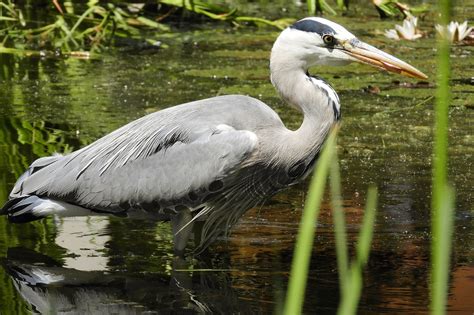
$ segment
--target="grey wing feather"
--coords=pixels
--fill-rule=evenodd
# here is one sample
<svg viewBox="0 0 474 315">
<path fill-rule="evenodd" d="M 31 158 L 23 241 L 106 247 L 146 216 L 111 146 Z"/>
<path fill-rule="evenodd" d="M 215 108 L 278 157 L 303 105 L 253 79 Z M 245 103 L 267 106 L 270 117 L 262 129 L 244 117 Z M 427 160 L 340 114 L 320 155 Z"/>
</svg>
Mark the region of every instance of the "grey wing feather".
<svg viewBox="0 0 474 315">
<path fill-rule="evenodd" d="M 87 207 L 100 209 L 113 208 L 123 203 L 144 204 L 159 200 L 170 204 L 184 198 L 191 192 L 207 189 L 210 183 L 227 175 L 251 153 L 256 143 L 256 136 L 247 131 L 233 131 L 214 135 L 207 139 L 199 140 L 189 143 L 177 143 L 166 150 L 159 152 L 144 159 L 135 160 L 110 172 L 105 176 L 98 176 L 90 171 L 84 173 L 74 184 L 72 188 L 78 192 L 77 198 L 79 203 Z M 62 181 L 66 186 L 70 181 L 65 177 L 53 187 L 48 188 L 49 193 L 59 193 Z M 59 188 L 54 192 L 54 187 Z"/>
<path fill-rule="evenodd" d="M 40 170 L 57 161 L 63 157 L 59 154 L 57 155 L 49 156 L 40 158 L 34 161 L 29 167 L 17 180 L 10 194 L 10 198 L 18 197 L 22 195 L 23 188 L 23 184 L 27 178 L 28 178 L 34 173 Z"/>
<path fill-rule="evenodd" d="M 218 127 L 217 121 L 213 120 L 212 115 L 196 115 L 196 111 L 202 109 L 197 106 L 190 108 L 182 106 L 169 111 L 165 110 L 146 116 L 123 127 L 82 149 L 55 160 L 50 164 L 31 174 L 14 188 L 11 197 L 28 194 L 46 195 L 52 198 L 58 198 L 93 209 L 102 209 L 106 211 L 120 211 L 115 206 L 124 202 L 139 203 L 157 200 L 171 201 L 180 199 L 187 193 L 204 188 L 217 178 L 221 178 L 234 169 L 253 151 L 257 143 L 257 137 L 253 132 L 235 129 L 229 126 L 223 129 Z"/>
</svg>

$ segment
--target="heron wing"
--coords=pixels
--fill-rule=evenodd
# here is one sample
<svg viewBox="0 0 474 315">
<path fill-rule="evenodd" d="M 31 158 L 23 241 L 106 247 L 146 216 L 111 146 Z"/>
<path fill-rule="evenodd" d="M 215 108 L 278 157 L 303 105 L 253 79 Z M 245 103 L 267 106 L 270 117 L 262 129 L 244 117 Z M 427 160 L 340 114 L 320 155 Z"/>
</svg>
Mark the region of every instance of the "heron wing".
<svg viewBox="0 0 474 315">
<path fill-rule="evenodd" d="M 13 191 L 17 191 L 19 195 L 31 194 L 42 195 L 67 201 L 92 209 L 114 212 L 124 210 L 118 205 L 125 204 L 144 204 L 158 201 L 168 203 L 183 199 L 188 193 L 205 190 L 216 180 L 221 179 L 238 167 L 254 149 L 257 143 L 257 136 L 252 132 L 245 130 L 237 130 L 227 125 L 219 125 L 211 117 L 197 122 L 192 110 L 178 107 L 169 112 L 165 110 L 146 116 L 123 127 L 82 149 L 58 159 L 54 162 L 34 172 L 22 182 L 17 184 Z"/>
</svg>

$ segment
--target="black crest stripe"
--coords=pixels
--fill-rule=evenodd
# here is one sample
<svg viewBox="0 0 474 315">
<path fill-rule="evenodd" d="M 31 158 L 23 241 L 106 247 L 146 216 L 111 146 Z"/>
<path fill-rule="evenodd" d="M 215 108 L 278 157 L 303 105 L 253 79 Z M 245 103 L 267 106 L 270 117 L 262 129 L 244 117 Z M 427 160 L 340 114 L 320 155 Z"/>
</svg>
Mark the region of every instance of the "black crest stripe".
<svg viewBox="0 0 474 315">
<path fill-rule="evenodd" d="M 307 32 L 312 32 L 320 34 L 321 36 L 325 34 L 334 34 L 336 33 L 334 29 L 327 25 L 310 19 L 304 19 L 306 20 L 301 20 L 297 22 L 290 26 L 290 28 L 291 28 Z"/>
</svg>

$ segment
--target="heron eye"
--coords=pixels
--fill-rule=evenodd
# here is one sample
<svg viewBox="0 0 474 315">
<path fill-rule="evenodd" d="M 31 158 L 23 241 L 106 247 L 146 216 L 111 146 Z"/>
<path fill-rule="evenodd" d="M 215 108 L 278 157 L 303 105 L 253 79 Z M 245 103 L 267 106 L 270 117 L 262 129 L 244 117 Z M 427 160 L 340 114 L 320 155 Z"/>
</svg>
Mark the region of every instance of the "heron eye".
<svg viewBox="0 0 474 315">
<path fill-rule="evenodd" d="M 330 45 L 334 44 L 335 39 L 334 38 L 332 35 L 323 35 L 322 40 L 323 38 L 324 43 Z"/>
</svg>

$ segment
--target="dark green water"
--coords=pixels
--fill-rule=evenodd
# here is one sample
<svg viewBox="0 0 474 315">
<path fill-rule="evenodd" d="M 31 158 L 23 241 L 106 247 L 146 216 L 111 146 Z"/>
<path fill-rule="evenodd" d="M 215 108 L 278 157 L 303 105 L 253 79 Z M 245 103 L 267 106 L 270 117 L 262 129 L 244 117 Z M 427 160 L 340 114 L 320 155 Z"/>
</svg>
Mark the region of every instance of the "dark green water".
<svg viewBox="0 0 474 315">
<path fill-rule="evenodd" d="M 36 312 L 107 313 L 140 313 L 146 311 L 181 314 L 208 310 L 217 313 L 270 313 L 281 308 L 288 277 L 293 247 L 307 187 L 302 184 L 277 195 L 264 206 L 250 211 L 242 220 L 229 239 L 219 240 L 201 260 L 173 261 L 170 229 L 167 224 L 106 218 L 50 219 L 23 225 L 13 225 L 0 217 L 0 256 L 4 268 L 0 270 L 0 313 L 10 314 Z M 93 60 L 22 58 L 10 55 L 0 55 L 2 78 L 0 93 L 0 205 L 5 201 L 17 177 L 38 157 L 78 149 L 129 121 L 160 109 L 192 100 L 232 93 L 252 95 L 270 104 L 291 128 L 297 127 L 301 117 L 278 98 L 268 79 L 268 57 L 271 46 L 278 33 L 272 30 L 216 28 L 209 26 L 203 30 L 186 30 L 163 38 L 169 49 L 139 49 L 132 45 L 112 50 Z M 374 183 L 379 187 L 379 209 L 370 259 L 365 275 L 359 313 L 426 313 L 429 302 L 430 200 L 433 103 L 436 55 L 432 22 L 422 22 L 422 28 L 432 31 L 428 38 L 413 42 L 390 42 L 377 32 L 393 27 L 394 21 L 378 21 L 373 10 L 368 18 L 353 16 L 335 19 L 364 40 L 409 62 L 430 76 L 430 84 L 383 73 L 362 65 L 311 70 L 332 83 L 342 100 L 343 124 L 339 139 L 339 151 L 343 184 L 343 195 L 352 248 L 363 212 L 364 198 L 368 185 Z M 473 312 L 474 268 L 473 181 L 474 63 L 472 46 L 454 46 L 452 52 L 453 74 L 453 100 L 450 112 L 450 180 L 456 190 L 456 215 L 450 283 L 449 308 L 451 313 L 469 314 Z M 332 223 L 329 207 L 324 204 L 315 243 L 304 309 L 308 313 L 335 313 L 338 303 L 338 283 Z M 40 274 L 56 281 L 54 285 L 25 285 L 17 275 Z M 474 12 L 468 8 L 459 12 L 460 20 Z"/>
</svg>

